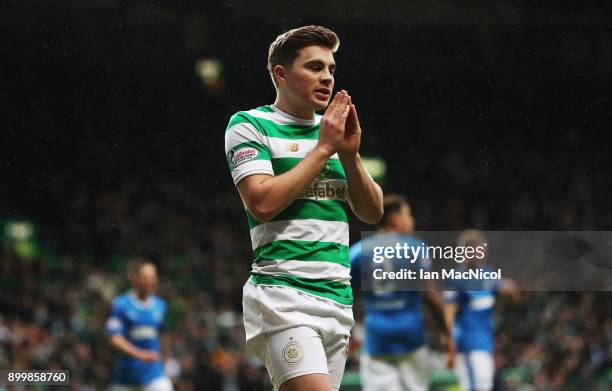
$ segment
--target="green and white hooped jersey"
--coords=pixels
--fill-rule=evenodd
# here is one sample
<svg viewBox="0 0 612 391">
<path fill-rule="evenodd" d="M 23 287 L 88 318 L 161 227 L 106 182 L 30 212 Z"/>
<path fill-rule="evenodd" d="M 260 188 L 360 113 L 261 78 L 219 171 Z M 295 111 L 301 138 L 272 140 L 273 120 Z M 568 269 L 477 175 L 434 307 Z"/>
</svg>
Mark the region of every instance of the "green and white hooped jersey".
<svg viewBox="0 0 612 391">
<path fill-rule="evenodd" d="M 345 173 L 336 153 L 331 157 L 318 176 L 308 186 L 303 195 L 267 223 L 258 222 L 246 209 L 254 255 L 250 280 L 256 284 L 287 286 L 346 305 L 352 305 L 352 293 L 350 284 L 349 237 L 348 219 L 345 204 L 349 200 Z M 311 120 L 296 118 L 280 111 L 273 106 L 265 106 L 247 111 L 240 111 L 231 117 L 225 135 L 225 152 L 234 183 L 238 184 L 245 177 L 255 174 L 280 175 L 297 165 L 317 144 L 321 116 L 317 115 Z"/>
</svg>

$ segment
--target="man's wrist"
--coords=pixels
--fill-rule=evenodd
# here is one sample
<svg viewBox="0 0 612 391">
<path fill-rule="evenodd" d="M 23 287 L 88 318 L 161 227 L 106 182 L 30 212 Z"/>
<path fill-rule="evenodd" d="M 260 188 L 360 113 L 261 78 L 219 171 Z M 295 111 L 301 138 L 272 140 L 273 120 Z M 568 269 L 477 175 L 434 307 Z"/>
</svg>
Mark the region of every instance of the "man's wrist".
<svg viewBox="0 0 612 391">
<path fill-rule="evenodd" d="M 323 158 L 328 159 L 335 153 L 332 148 L 328 148 L 324 146 L 320 145 L 318 145 L 311 151 L 314 153 Z"/>
<path fill-rule="evenodd" d="M 343 165 L 347 164 L 356 163 L 360 160 L 360 156 L 358 152 L 354 153 L 338 153 L 339 158 L 341 162 Z"/>
</svg>

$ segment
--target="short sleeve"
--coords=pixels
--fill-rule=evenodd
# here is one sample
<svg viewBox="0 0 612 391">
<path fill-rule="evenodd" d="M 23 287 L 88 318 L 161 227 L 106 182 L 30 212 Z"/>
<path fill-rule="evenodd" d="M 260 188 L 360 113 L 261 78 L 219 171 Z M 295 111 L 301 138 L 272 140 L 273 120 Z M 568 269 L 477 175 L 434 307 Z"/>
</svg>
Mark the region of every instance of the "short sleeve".
<svg viewBox="0 0 612 391">
<path fill-rule="evenodd" d="M 108 335 L 123 334 L 125 326 L 124 324 L 122 312 L 123 312 L 117 302 L 112 303 L 111 313 L 106 324 L 106 330 Z"/>
<path fill-rule="evenodd" d="M 167 317 L 167 308 L 168 310 L 167 304 L 164 300 L 160 299 L 159 301 L 161 310 L 161 317 L 159 325 L 159 330 L 161 334 L 167 330 L 167 325 L 166 321 Z"/>
<path fill-rule="evenodd" d="M 444 302 L 452 304 L 457 304 L 459 300 L 459 292 L 457 291 L 444 291 L 443 290 L 442 295 Z"/>
<path fill-rule="evenodd" d="M 350 268 L 351 280 L 351 284 L 356 291 L 361 290 L 361 252 L 362 246 L 361 242 L 357 242 L 350 248 L 349 252 Z"/>
<path fill-rule="evenodd" d="M 235 186 L 245 177 L 256 174 L 263 174 L 274 175 L 270 156 L 270 152 L 265 138 L 252 121 L 249 115 L 240 111 L 230 119 L 225 135 L 225 149 L 226 157 Z"/>
<path fill-rule="evenodd" d="M 417 260 L 418 266 L 419 268 L 428 271 L 432 270 L 432 260 L 427 252 L 423 252 L 423 254 L 419 255 L 418 262 Z M 420 239 L 416 238 L 417 240 L 416 246 L 421 246 L 424 248 L 428 248 L 428 244 Z"/>
<path fill-rule="evenodd" d="M 349 256 L 351 267 L 355 266 L 359 267 L 360 260 L 361 256 L 361 252 L 362 246 L 361 242 L 357 242 L 352 246 L 351 247 L 349 251 Z"/>
</svg>

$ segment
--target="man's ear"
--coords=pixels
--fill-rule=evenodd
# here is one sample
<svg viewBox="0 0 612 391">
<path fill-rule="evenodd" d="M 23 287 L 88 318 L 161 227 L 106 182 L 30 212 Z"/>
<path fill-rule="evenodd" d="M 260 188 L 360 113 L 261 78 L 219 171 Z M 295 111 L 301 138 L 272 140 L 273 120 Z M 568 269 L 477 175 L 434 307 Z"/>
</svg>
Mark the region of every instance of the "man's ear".
<svg viewBox="0 0 612 391">
<path fill-rule="evenodd" d="M 273 69 L 273 73 L 277 83 L 281 81 L 281 80 L 286 81 L 287 79 L 286 71 L 284 67 L 281 65 L 276 65 Z"/>
</svg>

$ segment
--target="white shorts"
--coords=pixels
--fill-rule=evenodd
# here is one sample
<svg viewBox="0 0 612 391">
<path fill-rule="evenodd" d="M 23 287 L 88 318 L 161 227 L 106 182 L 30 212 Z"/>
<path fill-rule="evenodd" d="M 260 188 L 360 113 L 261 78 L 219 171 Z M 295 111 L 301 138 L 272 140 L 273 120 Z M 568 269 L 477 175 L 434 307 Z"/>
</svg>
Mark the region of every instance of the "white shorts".
<svg viewBox="0 0 612 391">
<path fill-rule="evenodd" d="M 302 375 L 318 373 L 328 374 L 330 383 L 334 391 L 339 389 L 347 356 L 348 339 L 354 323 L 351 307 L 311 295 L 289 287 L 260 285 L 247 282 L 243 289 L 243 311 L 247 345 L 250 351 L 263 361 L 268 371 L 274 389 L 278 390 L 283 382 Z"/>
<path fill-rule="evenodd" d="M 147 384 L 139 386 L 126 385 L 118 384 L 113 384 L 109 386 L 109 391 L 173 391 L 173 387 L 172 383 L 168 377 L 161 377 L 154 380 Z"/>
<path fill-rule="evenodd" d="M 494 360 L 492 354 L 487 351 L 471 351 L 457 354 L 456 363 L 456 371 L 462 390 L 467 391 L 485 391 L 493 389 L 494 367 Z"/>
<path fill-rule="evenodd" d="M 429 354 L 425 347 L 422 347 L 409 354 L 391 358 L 362 355 L 360 359 L 360 371 L 363 387 L 363 391 L 400 391 L 404 390 L 415 391 L 426 391 L 428 387 L 430 372 Z"/>
</svg>

